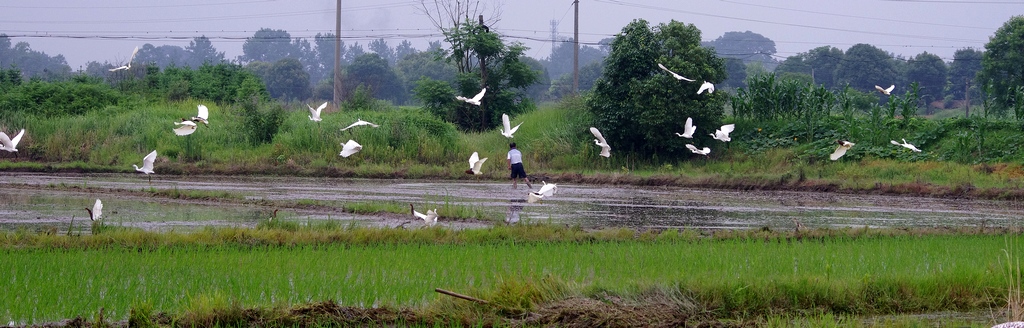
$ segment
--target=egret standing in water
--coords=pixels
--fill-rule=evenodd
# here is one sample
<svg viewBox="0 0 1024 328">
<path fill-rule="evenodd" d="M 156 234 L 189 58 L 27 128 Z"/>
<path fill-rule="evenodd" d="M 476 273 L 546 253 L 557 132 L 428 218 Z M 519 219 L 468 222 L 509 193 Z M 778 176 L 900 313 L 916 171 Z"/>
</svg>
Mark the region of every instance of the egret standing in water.
<svg viewBox="0 0 1024 328">
<path fill-rule="evenodd" d="M 86 208 L 85 209 L 89 214 L 91 220 L 94 221 L 101 219 L 103 203 L 98 199 L 97 198 L 92 209 Z"/>
<path fill-rule="evenodd" d="M 413 204 L 410 204 L 410 208 L 413 215 L 416 217 L 424 220 L 427 226 L 432 226 L 436 224 L 438 216 L 436 209 L 432 210 L 428 210 L 426 214 L 421 213 L 414 210 Z"/>
</svg>

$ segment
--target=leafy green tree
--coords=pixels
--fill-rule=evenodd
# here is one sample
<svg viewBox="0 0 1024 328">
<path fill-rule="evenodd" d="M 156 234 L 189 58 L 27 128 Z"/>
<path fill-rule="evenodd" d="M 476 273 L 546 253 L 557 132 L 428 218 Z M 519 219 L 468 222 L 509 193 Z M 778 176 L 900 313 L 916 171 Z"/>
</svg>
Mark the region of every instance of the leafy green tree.
<svg viewBox="0 0 1024 328">
<path fill-rule="evenodd" d="M 204 64 L 210 64 L 215 65 L 225 61 L 225 57 L 224 52 L 218 52 L 209 39 L 203 35 L 199 37 L 195 37 L 185 49 L 188 54 L 187 66 L 194 68 L 198 68 Z"/>
<path fill-rule="evenodd" d="M 447 109 L 452 112 L 442 116 L 456 119 L 450 120 L 464 130 L 484 131 L 500 125 L 502 112 L 513 116 L 533 108 L 533 103 L 524 91 L 538 80 L 538 73 L 522 60 L 526 47 L 518 42 L 507 44 L 501 40 L 499 35 L 476 22 L 466 21 L 443 31 L 449 48 L 441 50 L 444 59 L 459 69 L 455 89 L 458 95 L 476 95 L 482 87 L 486 87 L 487 91 L 480 106 L 454 102 L 455 93 L 450 96 L 452 106 Z M 427 102 L 421 97 L 420 101 Z"/>
<path fill-rule="evenodd" d="M 570 79 L 573 68 L 574 44 L 571 39 L 557 43 L 549 57 L 541 61 L 548 73 L 552 77 L 559 77 L 565 74 L 570 74 Z M 608 53 L 595 47 L 581 45 L 579 52 L 579 66 L 581 68 L 594 62 L 600 62 Z"/>
<path fill-rule="evenodd" d="M 290 34 L 284 30 L 275 30 L 267 28 L 262 28 L 256 31 L 252 37 L 246 39 L 242 46 L 243 55 L 238 58 L 243 63 L 247 63 L 255 61 L 260 61 L 273 63 L 287 57 L 291 57 L 297 59 L 302 58 L 303 55 L 298 43 L 293 43 Z"/>
<path fill-rule="evenodd" d="M 521 56 L 520 61 L 528 66 L 536 72 L 537 80 L 536 82 L 525 89 L 525 92 L 528 97 L 535 102 L 541 101 L 545 99 L 551 80 L 542 62 L 526 56 Z"/>
<path fill-rule="evenodd" d="M 996 106 L 1001 109 L 1012 108 L 1016 88 L 1024 85 L 1024 16 L 1014 16 L 995 32 L 986 45 L 982 63 L 982 69 L 979 75 L 979 82 L 990 87 L 992 96 Z"/>
<path fill-rule="evenodd" d="M 133 70 L 137 67 L 143 67 L 148 65 L 152 65 L 161 68 L 165 68 L 171 66 L 189 66 L 190 58 L 190 53 L 178 46 L 166 45 L 156 46 L 148 43 L 140 47 L 138 53 L 134 59 L 133 66 Z M 124 58 L 125 62 L 130 58 Z M 122 65 L 122 62 L 117 65 Z"/>
<path fill-rule="evenodd" d="M 927 104 L 937 100 L 942 100 L 947 78 L 948 69 L 945 62 L 937 55 L 924 52 L 917 55 L 908 62 L 908 69 L 906 79 L 912 83 L 917 82 L 920 88 L 919 94 L 920 100 L 924 102 L 926 108 L 930 108 Z"/>
<path fill-rule="evenodd" d="M 856 44 L 846 51 L 843 59 L 836 68 L 836 82 L 840 85 L 847 84 L 853 89 L 866 92 L 874 90 L 874 85 L 886 85 L 897 84 L 898 75 L 891 55 L 883 50 L 868 44 Z"/>
<path fill-rule="evenodd" d="M 397 64 L 397 61 L 401 61 L 406 57 L 410 55 L 418 53 L 417 49 L 413 48 L 412 43 L 407 40 L 403 40 L 394 50 L 395 58 L 395 62 L 391 64 Z"/>
<path fill-rule="evenodd" d="M 844 55 L 843 50 L 830 46 L 822 46 L 810 50 L 807 52 L 788 57 L 775 70 L 776 73 L 798 73 L 805 74 L 811 77 L 814 83 L 822 86 L 828 89 L 834 89 L 838 88 L 835 77 L 836 70 L 840 62 L 843 61 Z"/>
<path fill-rule="evenodd" d="M 595 127 L 599 128 L 612 147 L 626 152 L 633 151 L 648 155 L 657 154 L 660 158 L 678 156 L 689 153 L 681 142 L 667 135 L 674 131 L 682 132 L 686 117 L 692 117 L 695 125 L 707 128 L 717 127 L 721 122 L 726 95 L 720 92 L 697 94 L 700 83 L 678 81 L 658 68 L 658 62 L 684 76 L 701 81 L 720 83 L 726 78 L 725 63 L 711 49 L 701 46 L 701 32 L 693 25 L 674 21 L 651 28 L 646 20 L 634 20 L 621 31 L 611 44 L 611 50 L 605 61 L 603 75 L 597 82 L 587 105 L 596 117 Z M 705 134 L 695 135 L 694 144 L 707 144 L 710 138 Z"/>
<path fill-rule="evenodd" d="M 441 81 L 451 84 L 455 83 L 455 77 L 458 73 L 455 67 L 443 59 L 438 51 L 432 52 L 419 52 L 407 55 L 397 63 L 395 68 L 406 87 L 411 91 L 422 78 L 427 78 L 432 80 Z M 450 95 L 454 95 L 453 91 Z"/>
<path fill-rule="evenodd" d="M 314 41 L 315 49 L 313 55 L 315 59 L 308 72 L 313 82 L 317 82 L 318 86 L 323 80 L 329 80 L 326 85 L 332 92 L 330 97 L 322 98 L 318 96 L 317 98 L 326 99 L 331 99 L 333 96 L 333 77 L 334 67 L 335 45 L 334 34 L 330 33 L 324 34 L 317 33 L 314 37 Z M 343 40 L 340 42 L 341 60 L 342 67 L 347 64 L 346 55 L 347 48 Z"/>
<path fill-rule="evenodd" d="M 964 99 L 968 84 L 970 85 L 971 99 L 980 99 L 980 95 L 975 78 L 982 69 L 983 52 L 972 48 L 964 48 L 957 50 L 954 54 L 953 60 L 950 64 L 948 73 L 949 77 L 949 89 L 947 93 L 955 99 Z"/>
<path fill-rule="evenodd" d="M 596 61 L 580 68 L 579 87 L 580 93 L 592 90 L 595 83 L 601 76 L 603 67 L 603 61 Z M 573 77 L 571 73 L 567 73 L 562 75 L 552 82 L 548 92 L 548 98 L 553 99 L 559 99 L 573 95 Z"/>
<path fill-rule="evenodd" d="M 405 101 L 406 97 L 406 91 L 403 86 L 401 81 L 395 71 L 390 68 L 386 60 L 375 53 L 370 53 L 356 58 L 352 64 L 346 68 L 346 79 L 343 83 L 346 90 L 345 94 L 351 94 L 359 86 L 363 85 L 374 98 L 390 100 L 396 103 L 401 103 Z"/>
<path fill-rule="evenodd" d="M 373 40 L 368 44 L 368 48 L 373 52 L 383 59 L 390 65 L 394 65 L 396 62 L 396 58 L 394 50 L 388 44 L 382 37 L 377 39 Z"/>
<path fill-rule="evenodd" d="M 737 88 L 745 86 L 746 77 L 748 76 L 747 67 L 742 60 L 735 58 L 724 58 L 724 61 L 727 75 L 727 79 L 722 83 L 721 87 L 726 87 Z"/>
<path fill-rule="evenodd" d="M 17 68 L 26 78 L 40 78 L 46 80 L 58 80 L 67 78 L 71 74 L 71 69 L 68 65 L 63 55 L 57 55 L 52 57 L 42 52 L 32 50 L 30 46 L 27 42 L 18 42 L 12 46 L 10 39 L 6 34 L 0 34 L 0 68 Z"/>
<path fill-rule="evenodd" d="M 741 32 L 731 31 L 733 32 L 727 32 L 715 40 L 703 44 L 714 49 L 718 56 L 725 58 L 733 58 L 742 60 L 744 64 L 749 64 L 755 62 L 759 62 L 767 69 L 772 70 L 778 65 L 773 56 L 776 52 L 775 42 L 768 38 L 760 34 L 749 31 Z M 742 82 L 743 78 L 738 80 Z"/>
<path fill-rule="evenodd" d="M 366 53 L 362 46 L 357 42 L 351 45 L 350 45 L 348 49 L 344 52 L 344 56 L 342 57 L 343 65 L 346 63 L 352 63 L 356 58 L 360 57 Z"/>
<path fill-rule="evenodd" d="M 272 98 L 287 100 L 297 100 L 308 99 L 311 94 L 311 88 L 309 80 L 309 76 L 303 68 L 301 62 L 294 58 L 284 58 L 273 63 L 265 73 L 263 77 L 268 92 Z"/>
</svg>

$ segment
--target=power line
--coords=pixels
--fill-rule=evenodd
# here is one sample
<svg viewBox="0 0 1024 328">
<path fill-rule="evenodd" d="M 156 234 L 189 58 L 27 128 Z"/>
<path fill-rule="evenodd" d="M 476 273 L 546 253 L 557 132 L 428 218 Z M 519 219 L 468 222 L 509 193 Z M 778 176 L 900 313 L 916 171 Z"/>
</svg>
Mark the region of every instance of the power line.
<svg viewBox="0 0 1024 328">
<path fill-rule="evenodd" d="M 996 29 L 991 27 L 985 27 L 967 26 L 946 24 L 938 23 L 918 22 L 899 19 L 890 19 L 874 17 L 842 14 L 831 13 L 797 9 L 772 6 L 734 1 L 726 0 L 718 0 L 722 2 L 754 7 L 765 8 L 787 11 L 800 12 L 821 15 L 872 20 L 898 23 L 905 24 L 912 24 L 932 26 L 948 27 L 972 29 L 991 30 Z"/>
<path fill-rule="evenodd" d="M 983 40 L 960 39 L 956 38 L 927 36 L 884 32 L 874 32 L 858 30 L 818 26 L 770 21 L 766 20 L 745 18 L 714 14 L 696 12 L 664 7 L 631 3 L 620 0 L 593 0 L 596 2 L 621 6 L 663 11 L 718 18 L 768 24 L 805 28 L 833 31 L 874 35 L 902 37 L 907 38 L 935 40 L 941 41 L 977 43 L 984 42 Z"/>
</svg>

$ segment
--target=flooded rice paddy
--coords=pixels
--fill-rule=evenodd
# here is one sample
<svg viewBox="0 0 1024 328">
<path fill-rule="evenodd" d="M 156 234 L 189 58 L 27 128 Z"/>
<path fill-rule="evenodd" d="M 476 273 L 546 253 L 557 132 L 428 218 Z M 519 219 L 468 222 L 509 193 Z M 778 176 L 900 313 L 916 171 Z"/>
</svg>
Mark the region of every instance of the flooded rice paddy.
<svg viewBox="0 0 1024 328">
<path fill-rule="evenodd" d="M 104 201 L 104 220 L 109 223 L 155 230 L 185 230 L 211 226 L 254 226 L 278 208 L 278 219 L 305 222 L 337 219 L 345 224 L 378 226 L 421 225 L 410 216 L 390 213 L 371 215 L 345 213 L 338 207 L 350 203 L 389 202 L 397 204 L 415 204 L 420 212 L 449 204 L 484 211 L 490 220 L 446 220 L 442 211 L 440 224 L 456 228 L 486 226 L 500 221 L 549 222 L 592 228 L 610 227 L 657 228 L 742 229 L 752 228 L 793 229 L 796 220 L 809 227 L 869 227 L 1004 226 L 1017 225 L 1024 216 L 1024 207 L 1019 202 L 874 195 L 857 195 L 816 192 L 754 191 L 731 191 L 670 187 L 558 184 L 557 194 L 538 203 L 525 203 L 528 190 L 524 184 L 513 190 L 511 183 L 460 181 L 336 179 L 316 178 L 226 176 L 154 176 L 151 183 L 145 176 L 130 174 L 70 174 L 2 173 L 0 177 L 0 229 L 54 229 L 66 231 L 88 220 L 86 210 L 98 198 Z M 175 190 L 183 192 L 198 191 L 205 193 L 231 195 L 223 199 L 187 200 L 148 195 L 141 190 Z M 294 204 L 319 204 L 315 206 L 298 206 Z"/>
</svg>

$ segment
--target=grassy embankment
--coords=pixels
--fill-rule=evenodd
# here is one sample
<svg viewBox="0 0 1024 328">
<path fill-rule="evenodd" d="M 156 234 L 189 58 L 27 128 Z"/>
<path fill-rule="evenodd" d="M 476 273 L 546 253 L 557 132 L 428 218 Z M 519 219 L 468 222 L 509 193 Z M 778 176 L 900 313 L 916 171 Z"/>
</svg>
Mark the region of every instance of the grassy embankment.
<svg viewBox="0 0 1024 328">
<path fill-rule="evenodd" d="M 701 322 L 778 324 L 792 320 L 813 322 L 850 322 L 874 315 L 993 310 L 1006 306 L 1006 252 L 1020 250 L 1020 239 L 1011 235 L 967 234 L 963 231 L 819 230 L 799 234 L 756 231 L 724 231 L 708 237 L 694 231 L 635 232 L 624 228 L 589 232 L 541 224 L 462 231 L 439 229 L 398 230 L 348 227 L 326 224 L 292 231 L 271 228 L 249 229 L 208 229 L 189 234 L 119 230 L 77 237 L 14 232 L 0 235 L 0 247 L 5 269 L 0 272 L 8 297 L 0 299 L 1 316 L 24 324 L 95 315 L 102 308 L 107 319 L 124 320 L 135 310 L 134 320 L 208 326 L 238 322 L 293 325 L 299 322 L 376 320 L 417 325 L 541 323 L 579 324 L 657 322 L 667 325 Z M 433 288 L 444 288 L 488 300 L 491 305 L 480 305 L 435 294 Z"/>
<path fill-rule="evenodd" d="M 150 150 L 157 149 L 160 154 L 156 166 L 157 174 L 267 174 L 383 178 L 436 178 L 502 180 L 506 175 L 504 160 L 508 140 L 496 132 L 464 133 L 418 109 L 403 108 L 384 111 L 328 112 L 319 124 L 309 121 L 305 110 L 295 105 L 271 143 L 254 145 L 246 139 L 241 114 L 211 104 L 211 127 L 202 126 L 190 137 L 175 137 L 170 130 L 177 119 L 193 114 L 196 102 L 112 106 L 80 116 L 69 116 L 44 119 L 21 113 L 5 118 L 6 127 L 26 127 L 28 132 L 20 147 L 20 159 L 10 158 L 0 162 L 0 170 L 115 172 L 133 173 L 132 165 Z M 579 103 L 568 102 L 549 106 L 513 119 L 514 123 L 524 122 L 515 139 L 525 154 L 529 174 L 563 183 L 609 183 L 688 186 L 743 189 L 781 189 L 895 193 L 943 196 L 975 196 L 989 198 L 1021 199 L 1024 170 L 1019 163 L 961 164 L 947 160 L 936 160 L 958 154 L 957 143 L 964 143 L 964 136 L 953 132 L 919 132 L 934 140 L 924 155 L 914 155 L 914 161 L 883 159 L 872 155 L 900 150 L 877 147 L 857 149 L 841 161 L 833 162 L 807 154 L 828 154 L 834 147 L 828 140 L 806 144 L 790 143 L 775 135 L 762 135 L 749 123 L 741 123 L 733 143 L 707 157 L 667 162 L 640 158 L 618 151 L 610 159 L 600 158 L 587 130 L 589 118 Z M 480 177 L 465 176 L 468 155 L 475 151 L 489 159 Z M 361 152 L 347 159 L 337 155 L 341 142 L 354 138 L 364 146 Z M 994 130 L 988 134 L 989 144 L 1012 143 L 1019 138 L 1010 131 Z M 381 124 L 380 128 L 359 127 L 343 132 L 339 129 L 359 118 Z"/>
</svg>

